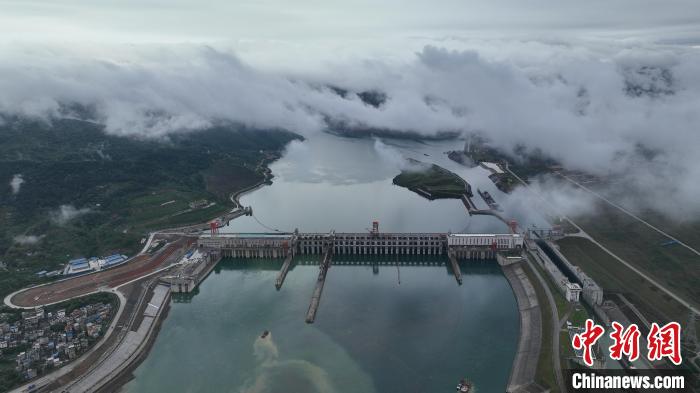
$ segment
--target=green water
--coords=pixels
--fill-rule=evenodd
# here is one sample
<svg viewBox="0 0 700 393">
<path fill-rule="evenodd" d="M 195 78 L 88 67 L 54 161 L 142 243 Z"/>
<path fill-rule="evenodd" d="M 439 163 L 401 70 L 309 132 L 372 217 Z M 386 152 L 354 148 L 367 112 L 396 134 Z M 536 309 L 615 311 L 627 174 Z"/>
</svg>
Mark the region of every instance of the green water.
<svg viewBox="0 0 700 393">
<path fill-rule="evenodd" d="M 176 297 L 150 355 L 135 372 L 135 378 L 123 390 L 130 392 L 344 392 L 452 392 L 459 378 L 467 377 L 474 381 L 480 392 L 504 392 L 517 342 L 518 316 L 514 297 L 498 266 L 492 262 L 471 262 L 462 264 L 464 283 L 459 287 L 446 266 L 411 266 L 426 259 L 402 259 L 401 266 L 380 264 L 375 271 L 371 263 L 357 266 L 333 265 L 329 272 L 315 324 L 308 325 L 304 321 L 318 272 L 318 265 L 298 263 L 293 267 L 280 291 L 273 289 L 280 261 L 223 260 L 193 295 Z M 259 338 L 264 329 L 272 332 L 267 339 Z M 430 263 L 443 263 L 441 259 L 431 259 Z"/>
<path fill-rule="evenodd" d="M 504 392 L 516 349 L 519 323 L 515 297 L 495 262 L 463 264 L 464 285 L 459 286 L 444 265 L 416 266 L 379 265 L 376 275 L 372 265 L 332 266 L 328 277 L 314 325 L 304 323 L 319 267 L 300 263 L 292 269 L 281 291 L 275 291 L 274 283 L 281 261 L 223 261 L 200 286 L 196 295 L 176 297 L 150 354 L 125 389 L 129 392 L 267 392 L 271 393 L 398 392 L 453 392 L 458 381 L 465 376 L 475 381 L 479 392 Z M 387 148 L 373 140 L 335 137 L 321 133 L 291 144 L 283 157 L 272 165 L 273 183 L 241 198 L 243 204 L 252 206 L 256 217 L 239 217 L 221 231 L 232 232 L 255 232 L 276 230 L 363 232 L 375 220 L 380 221 L 380 231 L 417 232 L 507 232 L 506 226 L 492 216 L 469 216 L 459 200 L 429 201 L 391 182 L 400 169 L 395 160 L 398 156 L 439 164 L 469 180 L 473 187 L 491 192 L 506 210 L 506 215 L 529 225 L 532 209 L 508 201 L 508 197 L 496 189 L 483 168 L 466 168 L 449 160 L 443 152 L 464 146 L 459 140 L 430 143 L 397 141 Z M 405 265 L 423 262 L 445 263 L 439 260 L 406 259 Z M 264 329 L 272 332 L 269 339 L 258 339 Z"/>
</svg>

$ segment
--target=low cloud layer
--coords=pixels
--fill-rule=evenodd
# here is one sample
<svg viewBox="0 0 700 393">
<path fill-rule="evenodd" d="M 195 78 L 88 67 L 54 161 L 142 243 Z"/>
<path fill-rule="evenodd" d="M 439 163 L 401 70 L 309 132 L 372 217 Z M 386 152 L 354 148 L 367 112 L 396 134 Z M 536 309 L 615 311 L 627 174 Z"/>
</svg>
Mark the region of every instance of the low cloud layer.
<svg viewBox="0 0 700 393">
<path fill-rule="evenodd" d="M 388 165 L 398 170 L 413 169 L 417 170 L 422 169 L 417 165 L 412 165 L 410 161 L 397 149 L 384 143 L 380 138 L 375 138 L 374 144 L 373 146 L 375 151 L 382 160 Z"/>
<path fill-rule="evenodd" d="M 39 236 L 31 235 L 18 235 L 13 238 L 14 243 L 16 243 L 22 245 L 33 245 L 38 243 L 45 236 L 43 235 Z"/>
<path fill-rule="evenodd" d="M 506 211 L 513 212 L 515 216 L 524 218 L 523 222 L 539 222 L 540 212 L 554 218 L 564 216 L 573 218 L 590 214 L 596 211 L 596 201 L 595 197 L 587 193 L 582 192 L 574 186 L 550 177 L 539 177 L 531 180 L 529 189 L 524 187 L 517 187 L 503 204 Z"/>
<path fill-rule="evenodd" d="M 15 195 L 19 193 L 21 188 L 21 186 L 24 182 L 24 180 L 21 174 L 15 174 L 12 178 L 9 183 L 11 190 L 12 194 Z"/>
<path fill-rule="evenodd" d="M 72 205 L 61 205 L 57 210 L 53 211 L 50 215 L 52 221 L 59 225 L 65 225 L 70 221 L 82 215 L 90 213 L 91 209 L 87 208 L 81 208 L 79 209 Z"/>
<path fill-rule="evenodd" d="M 264 128 L 284 128 L 304 134 L 322 131 L 338 123 L 350 127 L 412 132 L 429 136 L 444 131 L 480 134 L 508 152 L 517 146 L 540 150 L 571 168 L 618 178 L 651 196 L 666 195 L 668 212 L 681 212 L 680 216 L 700 213 L 696 195 L 700 194 L 700 133 L 696 132 L 700 121 L 700 75 L 700 52 L 697 47 L 618 42 L 454 41 L 423 46 L 414 55 L 392 60 L 368 57 L 356 61 L 324 64 L 323 68 L 289 71 L 267 67 L 264 71 L 246 64 L 229 50 L 197 45 L 166 46 L 60 47 L 3 45 L 0 54 L 6 60 L 0 64 L 0 112 L 46 118 L 54 116 L 87 116 L 106 125 L 107 133 L 159 138 L 170 133 L 196 130 L 224 120 Z M 378 107 L 365 103 L 356 93 L 371 90 L 382 92 L 388 98 Z M 327 86 L 341 87 L 349 92 L 343 96 Z"/>
</svg>

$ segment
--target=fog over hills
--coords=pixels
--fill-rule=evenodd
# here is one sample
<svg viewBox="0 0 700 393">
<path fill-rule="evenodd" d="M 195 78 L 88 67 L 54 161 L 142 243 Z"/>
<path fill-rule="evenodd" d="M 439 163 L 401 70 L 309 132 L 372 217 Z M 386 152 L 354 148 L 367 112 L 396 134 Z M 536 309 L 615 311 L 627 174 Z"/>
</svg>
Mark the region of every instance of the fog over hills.
<svg viewBox="0 0 700 393">
<path fill-rule="evenodd" d="M 696 196 L 700 191 L 700 134 L 697 130 L 700 123 L 700 58 L 698 29 L 693 26 L 700 13 L 696 2 L 679 2 L 672 7 L 658 1 L 616 3 L 605 13 L 603 2 L 597 7 L 540 1 L 537 8 L 518 8 L 511 1 L 495 7 L 484 1 L 472 6 L 450 1 L 437 8 L 419 0 L 406 3 L 402 18 L 392 17 L 392 3 L 374 7 L 362 2 L 353 7 L 337 2 L 322 5 L 304 1 L 294 10 L 276 2 L 232 6 L 215 3 L 225 15 L 204 20 L 191 2 L 178 1 L 166 6 L 157 2 L 91 5 L 78 1 L 64 1 L 53 5 L 9 3 L 0 32 L 16 32 L 12 24 L 41 22 L 44 28 L 25 35 L 7 34 L 0 47 L 0 111 L 5 120 L 17 115 L 42 118 L 81 117 L 105 124 L 107 133 L 158 139 L 172 133 L 191 132 L 222 122 L 240 123 L 255 128 L 281 128 L 304 134 L 332 130 L 372 130 L 428 136 L 480 133 L 506 152 L 517 146 L 540 150 L 568 167 L 602 175 L 620 175 L 650 196 L 670 198 L 660 209 L 685 215 L 700 213 Z M 113 19 L 98 28 L 102 7 L 109 7 Z M 143 18 L 128 21 L 128 6 Z"/>
</svg>

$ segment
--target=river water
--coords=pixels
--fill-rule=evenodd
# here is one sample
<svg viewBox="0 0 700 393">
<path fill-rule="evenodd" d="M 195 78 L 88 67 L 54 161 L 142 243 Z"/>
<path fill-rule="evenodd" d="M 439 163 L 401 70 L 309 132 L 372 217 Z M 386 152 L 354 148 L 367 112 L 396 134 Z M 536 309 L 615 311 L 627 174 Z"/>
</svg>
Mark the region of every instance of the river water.
<svg viewBox="0 0 700 393">
<path fill-rule="evenodd" d="M 515 299 L 505 278 L 495 262 L 470 262 L 461 264 L 465 282 L 459 287 L 440 257 L 405 257 L 392 261 L 364 258 L 359 265 L 333 265 L 329 272 L 315 324 L 306 324 L 304 320 L 318 272 L 314 257 L 299 257 L 280 291 L 274 290 L 274 283 L 281 261 L 223 260 L 193 295 L 176 296 L 148 358 L 134 371 L 135 378 L 122 389 L 128 392 L 289 392 L 293 393 L 336 392 L 451 392 L 463 376 L 475 382 L 478 392 L 504 392 L 517 345 L 519 319 Z M 447 167 L 467 179 L 474 188 L 486 189 L 507 206 L 516 206 L 494 187 L 483 168 L 466 168 L 449 160 L 444 151 L 462 148 L 459 141 L 419 142 L 343 138 L 319 133 L 302 142 L 292 142 L 283 158 L 271 165 L 275 182 L 241 198 L 243 205 L 252 205 L 255 217 L 240 217 L 224 230 L 234 232 L 290 231 L 296 228 L 305 232 L 363 231 L 378 219 L 381 231 L 507 232 L 504 223 L 490 216 L 469 217 L 462 203 L 456 200 L 429 201 L 390 182 L 409 157 Z M 514 209 L 505 215 L 530 223 L 527 209 Z M 267 339 L 259 338 L 264 329 L 272 332 Z"/>
</svg>

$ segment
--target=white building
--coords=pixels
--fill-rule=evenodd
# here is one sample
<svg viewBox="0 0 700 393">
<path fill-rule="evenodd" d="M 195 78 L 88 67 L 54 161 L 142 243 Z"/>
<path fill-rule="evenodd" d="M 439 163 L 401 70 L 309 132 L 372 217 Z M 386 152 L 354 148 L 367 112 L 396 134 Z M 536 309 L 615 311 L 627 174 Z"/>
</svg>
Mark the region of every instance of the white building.
<svg viewBox="0 0 700 393">
<path fill-rule="evenodd" d="M 494 173 L 500 174 L 504 173 L 504 172 L 497 163 L 491 162 L 482 161 L 480 164 L 488 169 Z"/>
<path fill-rule="evenodd" d="M 565 296 L 567 301 L 572 302 L 579 302 L 580 295 L 582 291 L 582 289 L 578 284 L 574 283 L 567 282 L 565 286 Z"/>
<path fill-rule="evenodd" d="M 448 246 L 466 246 L 489 247 L 494 245 L 498 249 L 514 249 L 523 247 L 523 237 L 519 234 L 449 234 L 447 238 Z"/>
</svg>

